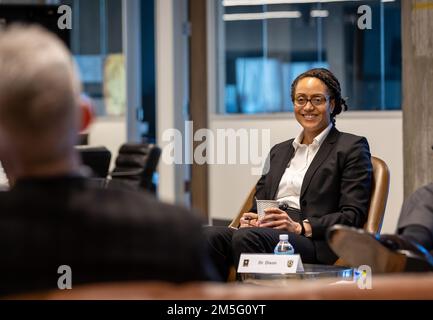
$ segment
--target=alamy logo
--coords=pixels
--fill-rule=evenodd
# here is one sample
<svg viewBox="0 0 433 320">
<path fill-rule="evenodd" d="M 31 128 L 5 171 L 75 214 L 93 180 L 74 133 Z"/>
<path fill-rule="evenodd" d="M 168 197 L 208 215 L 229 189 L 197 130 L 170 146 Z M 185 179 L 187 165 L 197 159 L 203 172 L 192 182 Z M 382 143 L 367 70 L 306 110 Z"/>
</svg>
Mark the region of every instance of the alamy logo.
<svg viewBox="0 0 433 320">
<path fill-rule="evenodd" d="M 355 269 L 356 277 L 356 281 L 359 289 L 363 290 L 368 289 L 372 289 L 372 272 L 371 267 L 366 265 L 363 265 Z"/>
<path fill-rule="evenodd" d="M 57 273 L 62 275 L 58 278 L 57 285 L 60 290 L 71 290 L 72 288 L 72 270 L 70 266 L 66 265 L 62 265 L 58 267 Z"/>
<path fill-rule="evenodd" d="M 221 165 L 225 164 L 232 165 L 238 164 L 243 165 L 251 165 L 251 175 L 260 175 L 269 171 L 269 159 L 266 157 L 270 149 L 270 129 L 237 129 L 229 128 L 212 130 L 208 129 L 201 129 L 194 131 L 193 125 L 193 121 L 186 121 L 184 130 L 185 136 L 179 129 L 168 129 L 163 132 L 162 139 L 164 143 L 162 150 L 162 161 L 166 164 L 200 164 Z"/>
<path fill-rule="evenodd" d="M 61 5 L 58 9 L 57 13 L 61 15 L 58 20 L 57 25 L 60 30 L 62 30 L 66 29 L 71 30 L 72 28 L 72 10 L 70 6 L 66 5 Z"/>
<path fill-rule="evenodd" d="M 371 30 L 372 28 L 372 10 L 370 6 L 366 5 L 360 5 L 362 6 L 358 7 L 357 13 L 361 15 L 358 19 L 357 25 L 360 30 L 367 30 L 365 29 Z"/>
</svg>

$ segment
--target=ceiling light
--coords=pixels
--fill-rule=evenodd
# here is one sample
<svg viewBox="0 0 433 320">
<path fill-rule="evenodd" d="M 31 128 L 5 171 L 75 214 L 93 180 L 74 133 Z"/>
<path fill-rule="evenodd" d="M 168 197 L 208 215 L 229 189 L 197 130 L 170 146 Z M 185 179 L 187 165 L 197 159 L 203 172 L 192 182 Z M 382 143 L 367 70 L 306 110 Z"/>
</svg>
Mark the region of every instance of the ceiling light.
<svg viewBox="0 0 433 320">
<path fill-rule="evenodd" d="M 274 12 L 252 13 L 229 14 L 224 14 L 223 16 L 223 20 L 226 21 L 234 21 L 251 20 L 255 20 L 278 19 L 285 19 L 298 18 L 302 17 L 302 13 L 299 11 L 272 11 Z"/>
<path fill-rule="evenodd" d="M 329 16 L 329 11 L 327 10 L 311 10 L 310 15 L 313 18 L 325 18 Z"/>
</svg>

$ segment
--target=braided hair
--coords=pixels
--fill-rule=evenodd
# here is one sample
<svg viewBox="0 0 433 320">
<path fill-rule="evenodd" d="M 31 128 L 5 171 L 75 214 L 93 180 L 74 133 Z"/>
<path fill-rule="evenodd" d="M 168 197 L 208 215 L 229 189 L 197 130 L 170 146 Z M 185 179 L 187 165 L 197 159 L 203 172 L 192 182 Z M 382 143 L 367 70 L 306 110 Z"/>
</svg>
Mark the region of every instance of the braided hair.
<svg viewBox="0 0 433 320">
<path fill-rule="evenodd" d="M 316 78 L 322 81 L 327 87 L 330 98 L 334 100 L 335 104 L 333 112 L 331 114 L 331 120 L 334 125 L 336 121 L 335 116 L 348 109 L 345 99 L 342 98 L 341 93 L 341 89 L 340 84 L 338 80 L 332 72 L 327 69 L 323 68 L 316 68 L 305 72 L 298 76 L 293 82 L 291 88 L 291 97 L 293 102 L 295 98 L 295 93 L 298 82 L 302 79 L 311 77 Z"/>
</svg>

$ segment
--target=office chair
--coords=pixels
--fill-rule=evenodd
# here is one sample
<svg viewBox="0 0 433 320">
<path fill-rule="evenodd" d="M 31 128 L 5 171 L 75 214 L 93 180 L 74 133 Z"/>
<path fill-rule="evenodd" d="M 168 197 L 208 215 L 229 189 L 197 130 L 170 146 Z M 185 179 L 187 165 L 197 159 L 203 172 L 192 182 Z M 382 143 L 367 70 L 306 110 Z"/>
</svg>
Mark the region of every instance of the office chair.
<svg viewBox="0 0 433 320">
<path fill-rule="evenodd" d="M 155 187 L 152 181 L 153 175 L 156 170 L 161 153 L 161 149 L 155 145 L 144 143 L 138 144 L 132 143 L 128 143 L 121 146 L 115 162 L 115 169 L 110 173 L 111 179 L 107 187 L 120 187 L 123 185 L 127 186 L 133 189 L 143 189 L 153 192 L 155 191 Z"/>
<path fill-rule="evenodd" d="M 81 133 L 78 135 L 77 144 L 79 146 L 86 146 L 89 144 L 88 140 L 89 142 L 89 137 L 88 133 Z"/>
<path fill-rule="evenodd" d="M 109 171 L 109 167 L 111 159 L 111 152 L 106 148 L 102 146 L 95 147 L 87 146 L 75 146 L 76 150 L 77 150 L 81 157 L 82 164 L 87 167 L 92 171 L 94 177 L 101 178 L 105 179 Z"/>
<path fill-rule="evenodd" d="M 369 210 L 366 223 L 364 225 L 364 230 L 370 233 L 380 233 L 384 216 L 389 190 L 390 173 L 388 167 L 384 161 L 376 157 L 372 156 L 371 158 L 373 170 L 372 179 L 372 186 Z M 240 219 L 244 213 L 249 211 L 252 208 L 255 194 L 255 186 L 250 192 L 240 211 L 230 224 L 229 227 L 237 228 L 240 224 Z M 236 273 L 236 271 L 233 267 L 230 271 L 229 280 L 227 281 L 234 281 Z M 336 265 L 344 266 L 346 264 L 341 259 L 337 259 Z"/>
</svg>

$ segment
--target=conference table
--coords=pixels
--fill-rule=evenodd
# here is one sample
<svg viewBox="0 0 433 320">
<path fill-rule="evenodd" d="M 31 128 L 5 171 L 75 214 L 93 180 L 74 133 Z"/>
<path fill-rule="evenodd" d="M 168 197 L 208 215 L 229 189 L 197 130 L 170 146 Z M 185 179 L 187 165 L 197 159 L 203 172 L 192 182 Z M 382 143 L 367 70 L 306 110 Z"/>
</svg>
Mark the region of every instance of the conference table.
<svg viewBox="0 0 433 320">
<path fill-rule="evenodd" d="M 277 274 L 251 273 L 240 273 L 241 281 L 245 283 L 261 285 L 282 286 L 290 285 L 293 281 L 300 280 L 329 280 L 330 283 L 336 283 L 353 282 L 356 276 L 354 268 L 331 265 L 304 264 L 304 271 L 295 273 Z"/>
</svg>

